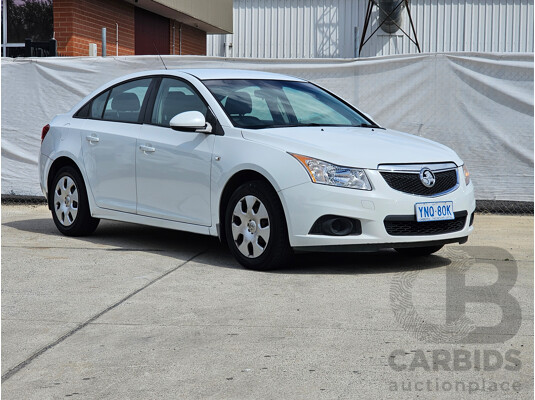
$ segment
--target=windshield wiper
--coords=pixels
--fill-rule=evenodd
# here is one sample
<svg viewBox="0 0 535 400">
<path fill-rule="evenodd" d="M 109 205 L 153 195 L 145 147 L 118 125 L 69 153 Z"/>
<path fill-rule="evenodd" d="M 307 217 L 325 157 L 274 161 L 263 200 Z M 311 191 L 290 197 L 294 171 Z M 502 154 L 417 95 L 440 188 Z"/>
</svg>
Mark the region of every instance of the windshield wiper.
<svg viewBox="0 0 535 400">
<path fill-rule="evenodd" d="M 284 126 L 291 127 L 295 127 L 293 126 L 300 127 L 314 126 L 333 127 L 358 127 L 371 128 L 384 129 L 377 125 L 364 123 L 359 125 L 351 125 L 331 124 L 330 124 L 308 123 L 303 123 L 305 124 L 286 125 Z"/>
<path fill-rule="evenodd" d="M 315 123 L 308 123 L 306 124 L 280 124 L 268 125 L 264 125 L 257 127 L 255 126 L 254 128 L 262 129 L 269 128 L 278 128 L 299 127 L 307 127 L 326 126 L 330 126 L 328 125 L 321 124 Z M 250 128 L 252 127 L 247 127 Z"/>
<path fill-rule="evenodd" d="M 316 123 L 299 123 L 295 124 L 291 124 L 279 125 L 275 125 L 275 127 L 311 127 L 324 126 L 328 126 L 328 125 Z"/>
</svg>

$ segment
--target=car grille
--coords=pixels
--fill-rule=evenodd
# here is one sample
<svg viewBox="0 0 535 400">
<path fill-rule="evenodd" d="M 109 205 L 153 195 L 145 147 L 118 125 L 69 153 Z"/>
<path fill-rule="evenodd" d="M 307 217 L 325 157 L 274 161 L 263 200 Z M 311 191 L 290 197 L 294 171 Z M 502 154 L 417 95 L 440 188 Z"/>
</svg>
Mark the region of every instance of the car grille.
<svg viewBox="0 0 535 400">
<path fill-rule="evenodd" d="M 415 216 L 387 216 L 384 221 L 385 228 L 388 234 L 392 236 L 404 236 L 427 235 L 434 235 L 450 233 L 459 231 L 463 229 L 466 223 L 467 215 L 466 211 L 454 212 L 455 219 L 442 221 L 417 222 Z"/>
<path fill-rule="evenodd" d="M 419 173 L 381 172 L 381 174 L 389 186 L 394 189 L 402 192 L 417 195 L 430 196 L 442 193 L 454 188 L 457 184 L 457 171 L 453 169 L 448 171 L 436 172 L 434 173 L 436 181 L 435 185 L 433 187 L 429 188 L 423 185 L 419 177 Z"/>
</svg>

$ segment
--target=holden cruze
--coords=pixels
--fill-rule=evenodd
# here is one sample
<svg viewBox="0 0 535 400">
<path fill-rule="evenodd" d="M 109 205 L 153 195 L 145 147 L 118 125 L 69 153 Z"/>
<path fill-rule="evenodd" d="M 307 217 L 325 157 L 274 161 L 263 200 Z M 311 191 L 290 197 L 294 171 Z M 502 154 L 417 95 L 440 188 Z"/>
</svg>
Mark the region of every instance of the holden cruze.
<svg viewBox="0 0 535 400">
<path fill-rule="evenodd" d="M 133 74 L 116 80 L 94 91 L 67 113 L 59 115 L 43 128 L 40 161 L 40 182 L 57 228 L 65 235 L 75 236 L 92 234 L 101 219 L 110 219 L 217 236 L 226 243 L 237 260 L 247 268 L 263 270 L 287 264 L 294 251 L 365 251 L 392 248 L 403 254 L 427 255 L 437 251 L 446 243 L 465 243 L 472 229 L 475 206 L 474 191 L 467 168 L 454 151 L 433 141 L 380 127 L 369 117 L 335 95 L 306 80 L 272 73 L 223 69 L 194 69 L 154 71 Z"/>
</svg>

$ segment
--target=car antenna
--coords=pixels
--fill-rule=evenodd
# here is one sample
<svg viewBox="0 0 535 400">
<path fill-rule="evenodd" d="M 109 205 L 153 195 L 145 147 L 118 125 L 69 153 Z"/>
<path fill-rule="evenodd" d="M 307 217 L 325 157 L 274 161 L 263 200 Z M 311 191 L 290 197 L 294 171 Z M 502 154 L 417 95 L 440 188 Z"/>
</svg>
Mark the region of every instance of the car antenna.
<svg viewBox="0 0 535 400">
<path fill-rule="evenodd" d="M 157 54 L 159 57 L 166 71 L 168 69 L 165 64 L 162 57 L 161 56 L 154 42 L 153 43 L 153 44 L 157 53 Z"/>
</svg>

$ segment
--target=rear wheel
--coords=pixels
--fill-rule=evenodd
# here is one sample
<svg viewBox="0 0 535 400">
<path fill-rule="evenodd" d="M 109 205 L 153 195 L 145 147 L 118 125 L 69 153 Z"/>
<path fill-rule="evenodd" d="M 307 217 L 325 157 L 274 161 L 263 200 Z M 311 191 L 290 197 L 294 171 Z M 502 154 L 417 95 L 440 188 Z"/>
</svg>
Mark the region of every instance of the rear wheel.
<svg viewBox="0 0 535 400">
<path fill-rule="evenodd" d="M 262 181 L 253 181 L 242 185 L 235 190 L 228 203 L 225 215 L 225 232 L 229 248 L 235 257 L 245 268 L 257 270 L 268 270 L 284 266 L 290 261 L 293 253 L 289 244 L 286 222 L 281 204 L 277 195 L 269 185 Z"/>
<path fill-rule="evenodd" d="M 82 178 L 79 172 L 74 168 L 70 166 L 65 166 L 58 171 L 53 179 L 51 189 L 55 190 L 51 195 L 52 205 L 52 214 L 54 222 L 59 231 L 65 235 L 70 236 L 79 236 L 88 235 L 94 232 L 99 223 L 99 219 L 91 217 L 85 186 Z"/>
<path fill-rule="evenodd" d="M 409 256 L 416 256 L 414 257 L 423 256 L 427 256 L 440 250 L 443 246 L 444 245 L 438 245 L 434 246 L 418 247 L 400 248 L 395 249 L 398 253 Z"/>
</svg>

